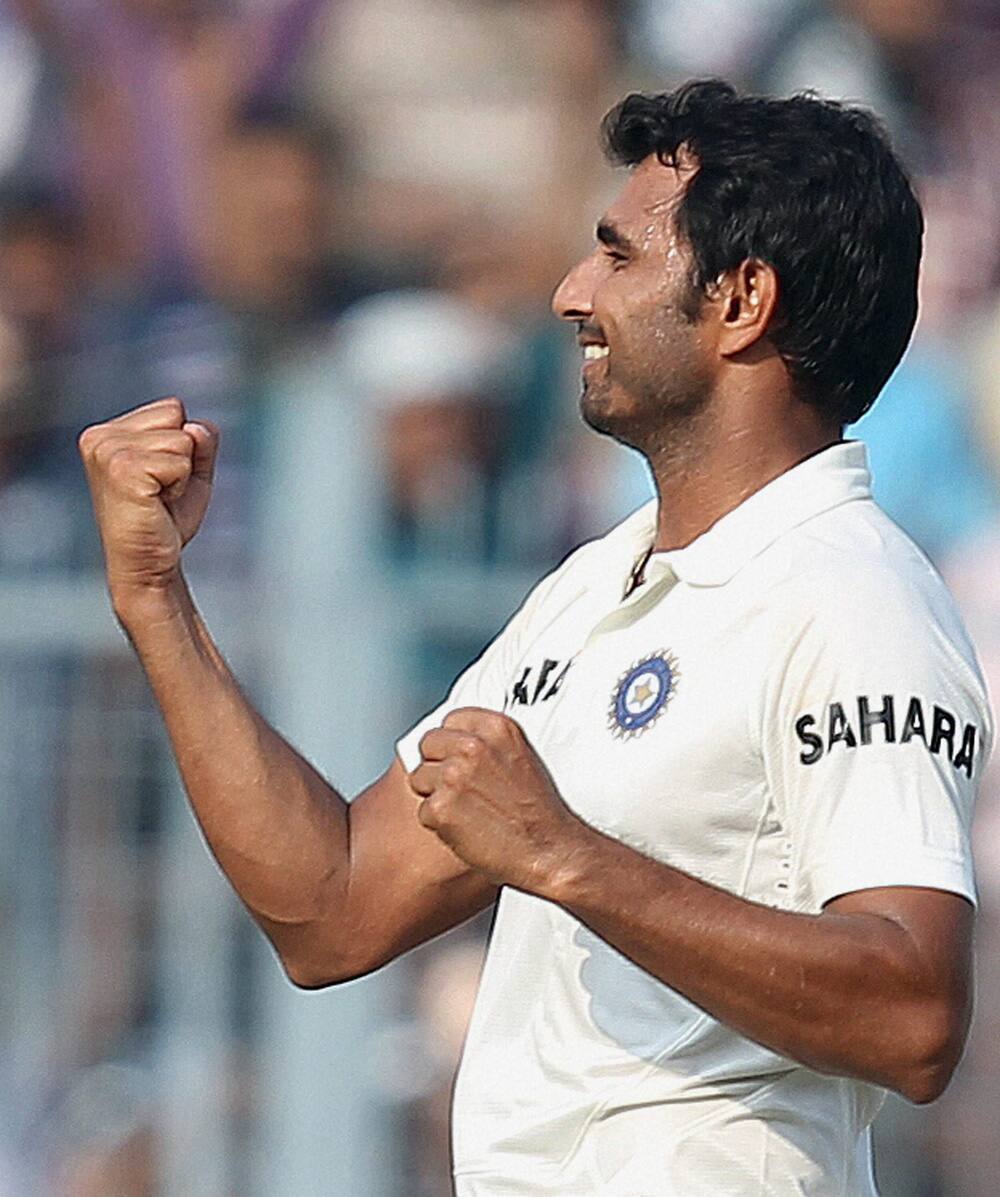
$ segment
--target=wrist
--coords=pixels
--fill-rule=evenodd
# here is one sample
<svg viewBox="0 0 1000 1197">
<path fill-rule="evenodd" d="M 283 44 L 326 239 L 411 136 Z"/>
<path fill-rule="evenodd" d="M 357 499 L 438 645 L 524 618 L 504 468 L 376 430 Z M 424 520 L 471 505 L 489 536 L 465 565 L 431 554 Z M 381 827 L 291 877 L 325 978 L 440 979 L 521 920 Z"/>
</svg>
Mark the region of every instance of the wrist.
<svg viewBox="0 0 1000 1197">
<path fill-rule="evenodd" d="M 609 842 L 605 836 L 573 815 L 567 824 L 565 832 L 538 863 L 538 882 L 534 889 L 536 895 L 563 906 L 569 906 L 584 891 L 588 878 L 598 866 L 602 846 Z"/>
<path fill-rule="evenodd" d="M 184 615 L 192 603 L 183 577 L 178 573 L 168 580 L 155 584 L 140 584 L 109 579 L 108 587 L 114 614 L 125 632 L 133 640 L 145 630 L 173 622 Z"/>
</svg>

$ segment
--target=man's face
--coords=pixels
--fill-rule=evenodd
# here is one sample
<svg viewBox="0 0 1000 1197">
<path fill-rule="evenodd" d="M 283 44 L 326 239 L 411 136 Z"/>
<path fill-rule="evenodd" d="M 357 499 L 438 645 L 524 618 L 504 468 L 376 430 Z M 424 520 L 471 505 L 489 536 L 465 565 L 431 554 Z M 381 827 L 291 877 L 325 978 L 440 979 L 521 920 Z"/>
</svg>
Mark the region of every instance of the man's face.
<svg viewBox="0 0 1000 1197">
<path fill-rule="evenodd" d="M 670 434 L 670 430 L 703 407 L 712 389 L 712 358 L 698 317 L 702 298 L 690 285 L 690 253 L 675 234 L 675 211 L 692 168 L 673 169 L 650 156 L 633 170 L 621 193 L 598 226 L 596 249 L 568 273 L 553 296 L 553 310 L 560 318 L 577 323 L 584 356 L 581 412 L 588 425 L 648 454 L 656 451 Z"/>
<path fill-rule="evenodd" d="M 292 315 L 309 301 L 318 265 L 323 259 L 326 248 L 328 198 L 321 159 L 294 134 L 274 129 L 238 133 L 221 146 L 217 161 L 215 231 L 210 243 L 210 289 L 241 307 Z"/>
</svg>

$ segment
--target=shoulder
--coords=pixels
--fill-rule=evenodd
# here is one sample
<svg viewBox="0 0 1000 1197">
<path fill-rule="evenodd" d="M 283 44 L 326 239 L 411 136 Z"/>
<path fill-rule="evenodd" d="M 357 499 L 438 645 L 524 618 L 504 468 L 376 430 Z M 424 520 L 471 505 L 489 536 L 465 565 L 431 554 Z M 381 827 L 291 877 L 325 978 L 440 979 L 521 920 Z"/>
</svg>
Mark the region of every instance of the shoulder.
<svg viewBox="0 0 1000 1197">
<path fill-rule="evenodd" d="M 881 706 L 888 695 L 902 711 L 914 702 L 950 713 L 961 722 L 974 721 L 991 742 L 993 723 L 986 687 L 976 653 L 953 598 L 933 565 L 905 533 L 872 502 L 857 502 L 834 518 L 834 511 L 810 521 L 777 547 L 768 568 L 772 585 L 767 593 L 766 637 L 770 654 L 764 688 L 767 705 L 807 712 L 826 707 Z"/>
<path fill-rule="evenodd" d="M 771 586 L 760 600 L 765 658 L 759 691 L 756 729 L 766 753 L 791 751 L 797 765 L 810 766 L 828 757 L 846 766 L 855 759 L 849 749 L 868 748 L 855 764 L 882 761 L 885 745 L 923 744 L 931 755 L 948 759 L 970 782 L 978 777 L 994 743 L 994 721 L 981 668 L 957 607 L 939 574 L 918 547 L 873 502 L 856 502 L 834 520 L 832 511 L 807 523 L 774 548 L 771 563 L 759 563 Z"/>
<path fill-rule="evenodd" d="M 778 542 L 760 564 L 760 582 L 765 584 L 778 635 L 793 636 L 807 627 L 862 644 L 902 647 L 910 641 L 910 650 L 946 641 L 960 657 L 975 665 L 975 653 L 954 599 L 942 578 L 925 554 L 875 502 L 867 500 L 849 503 L 811 519 Z"/>
</svg>

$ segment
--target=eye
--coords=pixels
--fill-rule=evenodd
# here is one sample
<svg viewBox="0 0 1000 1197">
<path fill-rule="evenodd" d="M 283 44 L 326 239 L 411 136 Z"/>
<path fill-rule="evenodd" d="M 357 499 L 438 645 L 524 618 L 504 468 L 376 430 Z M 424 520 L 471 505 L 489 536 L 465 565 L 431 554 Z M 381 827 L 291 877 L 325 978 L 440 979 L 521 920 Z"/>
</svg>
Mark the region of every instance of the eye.
<svg viewBox="0 0 1000 1197">
<path fill-rule="evenodd" d="M 617 270 L 624 266 L 629 260 L 627 254 L 613 248 L 605 247 L 603 251 L 605 258 L 610 261 L 612 270 Z"/>
</svg>

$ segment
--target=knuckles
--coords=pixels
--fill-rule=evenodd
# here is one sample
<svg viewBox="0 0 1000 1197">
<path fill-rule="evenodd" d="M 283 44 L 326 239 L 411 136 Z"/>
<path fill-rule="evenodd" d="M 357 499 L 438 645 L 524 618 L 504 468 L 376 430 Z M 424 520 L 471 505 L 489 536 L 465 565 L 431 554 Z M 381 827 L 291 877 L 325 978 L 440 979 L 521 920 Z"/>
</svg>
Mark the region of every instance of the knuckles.
<svg viewBox="0 0 1000 1197">
<path fill-rule="evenodd" d="M 409 774 L 409 783 L 413 791 L 420 796 L 424 797 L 431 792 L 431 788 L 428 783 L 426 766 L 422 764 Z"/>
<path fill-rule="evenodd" d="M 85 461 L 102 468 L 116 448 L 115 442 L 108 434 L 106 426 L 98 425 L 85 429 L 80 435 L 78 442 L 81 454 Z"/>
<path fill-rule="evenodd" d="M 120 447 L 104 454 L 100 463 L 108 477 L 114 482 L 126 482 L 134 472 L 133 459 L 133 451 Z"/>
<path fill-rule="evenodd" d="M 184 423 L 186 416 L 184 405 L 180 400 L 174 397 L 169 397 L 156 401 L 146 406 L 150 408 L 161 408 L 165 419 L 170 420 L 172 425 L 178 428 Z"/>
<path fill-rule="evenodd" d="M 170 454 L 172 471 L 181 479 L 186 479 L 192 471 L 195 442 L 191 434 L 181 429 L 155 429 L 124 433 L 105 425 L 94 425 L 84 430 L 78 438 L 78 446 L 85 463 L 114 482 L 128 481 L 135 473 L 141 472 L 148 454 Z"/>
<path fill-rule="evenodd" d="M 478 759 L 484 747 L 483 741 L 477 737 L 472 735 L 465 735 L 455 742 L 456 752 L 464 759 L 470 761 L 474 761 Z"/>
<path fill-rule="evenodd" d="M 417 810 L 418 821 L 425 827 L 435 831 L 443 825 L 446 811 L 446 806 L 439 795 L 435 793 L 427 797 L 422 801 Z"/>
<path fill-rule="evenodd" d="M 454 760 L 450 760 L 443 763 L 440 770 L 440 780 L 446 786 L 453 788 L 457 788 L 461 786 L 466 778 L 466 771 L 462 764 Z"/>
<path fill-rule="evenodd" d="M 89 457 L 100 435 L 99 426 L 92 425 L 83 429 L 77 439 L 77 444 L 79 452 L 85 459 Z"/>
<path fill-rule="evenodd" d="M 130 420 L 141 414 L 143 423 L 140 428 L 132 430 L 131 435 L 139 436 L 144 432 L 173 430 L 181 434 L 186 415 L 183 403 L 175 397 L 168 397 L 137 407 L 114 420 L 87 426 L 77 437 L 78 450 L 84 458 L 95 458 L 99 450 L 110 438 L 130 434 Z M 218 437 L 218 431 L 214 426 L 206 425 L 214 436 Z M 193 440 L 188 433 L 182 433 L 192 447 Z M 155 413 L 155 423 L 149 423 L 151 413 Z"/>
<path fill-rule="evenodd" d="M 445 728 L 468 731 L 476 738 L 484 740 L 496 739 L 500 737 L 520 736 L 520 728 L 516 721 L 504 713 L 480 708 L 459 708 L 447 714 L 442 724 Z"/>
<path fill-rule="evenodd" d="M 471 732 L 461 733 L 452 727 L 447 727 L 447 717 L 441 728 L 434 728 L 424 733 L 419 741 L 418 749 L 422 758 L 432 759 L 436 748 L 448 756 L 455 756 L 465 760 L 474 761 L 482 754 L 486 746 L 479 736 Z M 442 736 L 442 731 L 448 731 L 448 736 Z"/>
</svg>

